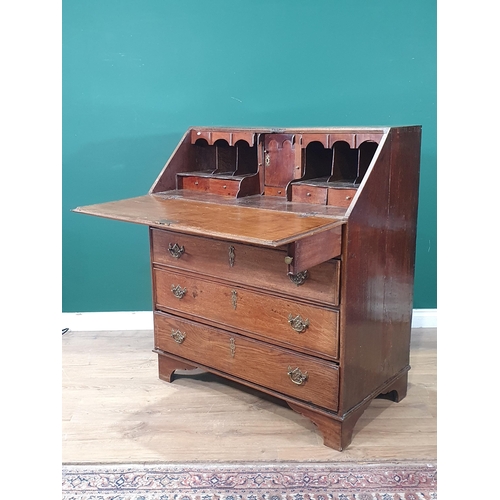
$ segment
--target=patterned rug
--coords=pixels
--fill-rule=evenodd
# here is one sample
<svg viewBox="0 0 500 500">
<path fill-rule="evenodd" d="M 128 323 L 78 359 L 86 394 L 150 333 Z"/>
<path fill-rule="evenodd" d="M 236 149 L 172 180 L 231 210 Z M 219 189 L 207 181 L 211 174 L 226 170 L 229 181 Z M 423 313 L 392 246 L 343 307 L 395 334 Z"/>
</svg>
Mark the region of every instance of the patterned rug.
<svg viewBox="0 0 500 500">
<path fill-rule="evenodd" d="M 142 464 L 118 465 L 64 465 L 62 471 L 62 500 L 432 500 L 437 499 L 437 475 L 436 464 L 395 463 L 391 464 L 305 463 L 297 464 L 276 463 L 263 465 L 254 464 L 228 465 L 213 464 L 167 465 Z"/>
</svg>

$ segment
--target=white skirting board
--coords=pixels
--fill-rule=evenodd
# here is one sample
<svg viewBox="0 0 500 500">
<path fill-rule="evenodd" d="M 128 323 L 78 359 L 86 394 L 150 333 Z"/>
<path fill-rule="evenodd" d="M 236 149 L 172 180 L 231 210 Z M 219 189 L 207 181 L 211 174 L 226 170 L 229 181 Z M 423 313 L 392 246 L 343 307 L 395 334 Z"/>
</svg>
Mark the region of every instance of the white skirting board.
<svg viewBox="0 0 500 500">
<path fill-rule="evenodd" d="M 95 312 L 73 313 L 62 313 L 62 329 L 67 328 L 72 331 L 109 331 L 132 330 L 153 330 L 153 313 L 150 311 L 145 311 L 127 312 Z M 437 309 L 413 309 L 412 328 L 437 328 Z"/>
</svg>

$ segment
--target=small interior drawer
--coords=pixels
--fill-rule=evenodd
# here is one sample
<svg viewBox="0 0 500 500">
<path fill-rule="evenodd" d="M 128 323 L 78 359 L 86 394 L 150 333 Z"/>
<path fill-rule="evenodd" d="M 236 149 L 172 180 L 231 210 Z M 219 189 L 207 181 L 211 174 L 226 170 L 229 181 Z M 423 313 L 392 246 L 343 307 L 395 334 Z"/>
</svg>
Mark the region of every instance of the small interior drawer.
<svg viewBox="0 0 500 500">
<path fill-rule="evenodd" d="M 357 191 L 356 189 L 334 188 L 328 188 L 328 195 L 327 204 L 330 205 L 342 207 L 349 207 Z"/>
<path fill-rule="evenodd" d="M 327 204 L 327 197 L 328 191 L 327 187 L 322 187 L 306 185 L 294 184 L 292 186 L 292 201 L 298 202 L 318 204 L 324 205 Z"/>
<path fill-rule="evenodd" d="M 234 197 L 237 195 L 240 188 L 240 180 L 224 179 L 219 179 L 211 177 L 200 176 L 192 174 L 185 174 L 181 175 L 178 175 L 177 184 L 179 189 L 191 190 L 203 192 L 207 192 L 224 196 L 230 196 Z"/>
<path fill-rule="evenodd" d="M 162 313 L 154 314 L 155 336 L 155 348 L 179 356 L 189 361 L 196 362 L 253 383 L 334 411 L 338 409 L 338 366 L 334 363 L 328 362 L 251 339 Z"/>
</svg>

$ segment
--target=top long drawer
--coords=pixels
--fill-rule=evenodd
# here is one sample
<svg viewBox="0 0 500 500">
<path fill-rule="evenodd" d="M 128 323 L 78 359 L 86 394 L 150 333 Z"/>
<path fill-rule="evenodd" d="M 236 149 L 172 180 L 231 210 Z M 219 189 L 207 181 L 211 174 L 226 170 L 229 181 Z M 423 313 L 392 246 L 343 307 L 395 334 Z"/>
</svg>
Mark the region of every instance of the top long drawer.
<svg viewBox="0 0 500 500">
<path fill-rule="evenodd" d="M 195 236 L 163 230 L 151 229 L 151 237 L 152 259 L 154 263 L 195 272 L 208 276 L 227 280 L 261 290 L 271 291 L 301 299 L 338 306 L 339 298 L 340 260 L 331 260 L 315 266 L 302 275 L 287 276 L 286 249 L 271 249 Z"/>
</svg>

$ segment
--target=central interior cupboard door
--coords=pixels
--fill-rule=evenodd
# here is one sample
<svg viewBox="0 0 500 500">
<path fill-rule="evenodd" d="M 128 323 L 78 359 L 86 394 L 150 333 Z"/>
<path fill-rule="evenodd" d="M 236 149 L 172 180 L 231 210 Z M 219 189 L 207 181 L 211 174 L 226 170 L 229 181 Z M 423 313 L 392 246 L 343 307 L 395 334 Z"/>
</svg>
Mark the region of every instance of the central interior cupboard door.
<svg viewBox="0 0 500 500">
<path fill-rule="evenodd" d="M 289 182 L 295 178 L 295 134 L 266 134 L 264 140 L 264 145 L 265 149 L 264 156 L 264 165 L 265 177 L 264 182 L 266 186 L 281 187 L 285 187 Z"/>
</svg>

